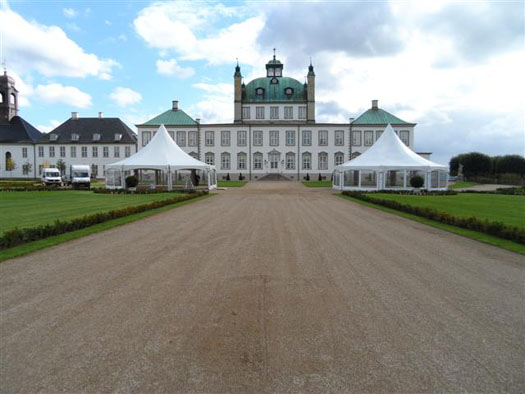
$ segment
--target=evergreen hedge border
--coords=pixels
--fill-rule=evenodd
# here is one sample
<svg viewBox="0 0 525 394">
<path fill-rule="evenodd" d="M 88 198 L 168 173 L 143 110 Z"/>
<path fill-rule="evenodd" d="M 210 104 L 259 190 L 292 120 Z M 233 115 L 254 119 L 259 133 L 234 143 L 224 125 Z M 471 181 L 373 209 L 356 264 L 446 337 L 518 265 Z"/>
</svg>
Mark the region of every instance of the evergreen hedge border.
<svg viewBox="0 0 525 394">
<path fill-rule="evenodd" d="M 455 226 L 488 234 L 496 237 L 513 241 L 521 244 L 525 244 L 525 229 L 515 226 L 509 226 L 501 222 L 497 222 L 486 220 L 481 220 L 475 217 L 465 218 L 453 216 L 449 213 L 426 207 L 420 207 L 401 203 L 394 201 L 371 197 L 359 192 L 343 191 L 342 194 L 363 201 L 383 206 L 392 209 L 404 212 L 446 224 Z"/>
<path fill-rule="evenodd" d="M 173 198 L 167 199 L 111 211 L 92 214 L 77 218 L 65 221 L 57 220 L 52 224 L 43 225 L 21 229 L 17 228 L 4 232 L 0 237 L 0 250 L 6 249 L 26 243 L 39 240 L 50 237 L 85 228 L 111 220 L 131 215 L 177 203 L 193 199 L 208 194 L 205 190 Z"/>
</svg>

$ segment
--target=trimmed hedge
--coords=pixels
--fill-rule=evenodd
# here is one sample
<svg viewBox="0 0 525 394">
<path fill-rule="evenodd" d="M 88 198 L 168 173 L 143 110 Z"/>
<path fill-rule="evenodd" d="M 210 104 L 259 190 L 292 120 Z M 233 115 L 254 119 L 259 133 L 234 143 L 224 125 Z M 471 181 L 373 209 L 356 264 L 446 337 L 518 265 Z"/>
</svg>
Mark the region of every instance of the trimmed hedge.
<svg viewBox="0 0 525 394">
<path fill-rule="evenodd" d="M 410 195 L 419 195 L 438 196 L 442 196 L 457 195 L 459 192 L 452 190 L 439 190 L 429 191 L 425 189 L 419 190 L 374 190 L 365 192 L 368 194 L 387 194 Z M 356 193 L 361 193 L 360 191 Z"/>
<path fill-rule="evenodd" d="M 207 192 L 198 192 L 175 198 L 167 199 L 111 211 L 92 214 L 66 221 L 57 220 L 52 224 L 42 225 L 34 227 L 20 229 L 16 228 L 5 232 L 0 236 L 0 250 L 6 249 L 29 242 L 78 230 L 111 220 L 138 213 L 193 199 L 200 196 L 207 194 Z"/>
<path fill-rule="evenodd" d="M 468 190 L 464 190 L 459 193 L 476 194 L 493 194 L 514 195 L 524 195 L 525 197 L 525 187 L 511 187 L 507 188 L 498 188 L 494 191 L 490 191 Z"/>
<path fill-rule="evenodd" d="M 344 191 L 343 194 L 359 200 L 379 205 L 436 221 L 446 224 L 455 226 L 488 234 L 497 237 L 513 241 L 521 244 L 525 244 L 525 228 L 521 228 L 516 226 L 508 226 L 501 222 L 494 222 L 486 220 L 481 220 L 475 217 L 465 218 L 454 216 L 446 212 L 436 210 L 432 208 L 415 206 L 407 204 L 400 203 L 396 201 L 379 199 L 371 197 L 359 192 Z"/>
<path fill-rule="evenodd" d="M 195 191 L 190 190 L 178 189 L 174 189 L 169 192 L 166 188 L 156 189 L 138 189 L 134 190 L 122 189 L 115 189 L 98 188 L 94 189 L 90 189 L 95 193 L 102 194 L 146 194 L 169 193 L 195 193 Z"/>
</svg>

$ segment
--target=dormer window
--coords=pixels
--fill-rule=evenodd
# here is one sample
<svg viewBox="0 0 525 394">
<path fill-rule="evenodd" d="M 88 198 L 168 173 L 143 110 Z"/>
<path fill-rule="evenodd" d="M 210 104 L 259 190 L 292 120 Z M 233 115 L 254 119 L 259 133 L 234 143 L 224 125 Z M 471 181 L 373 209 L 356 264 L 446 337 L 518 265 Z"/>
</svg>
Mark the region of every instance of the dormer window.
<svg viewBox="0 0 525 394">
<path fill-rule="evenodd" d="M 257 96 L 261 96 L 261 98 L 264 94 L 264 89 L 262 88 L 257 88 L 256 90 L 256 94 Z"/>
<path fill-rule="evenodd" d="M 288 87 L 288 88 L 285 89 L 285 95 L 290 96 L 293 94 L 293 89 Z"/>
<path fill-rule="evenodd" d="M 118 133 L 114 134 L 114 140 L 116 141 L 120 141 L 122 138 L 122 134 L 116 134 Z"/>
<path fill-rule="evenodd" d="M 58 139 L 58 135 L 56 134 L 50 134 L 50 141 L 56 141 Z"/>
<path fill-rule="evenodd" d="M 95 133 L 94 135 L 93 133 L 93 141 L 100 141 L 101 135 L 99 133 Z"/>
<path fill-rule="evenodd" d="M 271 80 L 271 84 L 278 84 L 278 79 L 276 78 L 272 78 Z"/>
<path fill-rule="evenodd" d="M 75 133 L 74 132 L 71 136 L 71 140 L 74 141 L 78 141 L 79 139 L 79 135 Z"/>
</svg>

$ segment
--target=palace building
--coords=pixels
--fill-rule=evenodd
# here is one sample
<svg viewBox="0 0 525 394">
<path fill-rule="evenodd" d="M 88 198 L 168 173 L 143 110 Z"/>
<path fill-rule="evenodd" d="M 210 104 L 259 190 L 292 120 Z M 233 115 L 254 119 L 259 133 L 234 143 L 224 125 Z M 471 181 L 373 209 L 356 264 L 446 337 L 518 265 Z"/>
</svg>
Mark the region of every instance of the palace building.
<svg viewBox="0 0 525 394">
<path fill-rule="evenodd" d="M 302 180 L 308 175 L 313 179 L 324 178 L 329 180 L 334 167 L 357 156 L 373 145 L 388 124 L 392 126 L 403 142 L 413 150 L 415 123 L 406 122 L 380 108 L 377 100 L 373 100 L 371 108 L 355 119 L 349 119 L 349 123 L 317 123 L 315 117 L 315 74 L 313 64 L 309 65 L 305 84 L 284 75 L 284 65 L 274 56 L 266 65 L 266 76 L 255 79 L 245 84 L 238 63 L 233 76 L 234 84 L 233 123 L 205 123 L 191 117 L 179 107 L 178 101 L 173 101 L 171 109 L 138 126 L 138 149 L 144 147 L 151 139 L 160 125 L 164 124 L 170 135 L 183 150 L 199 160 L 215 165 L 220 179 L 230 175 L 230 179 L 237 179 L 240 175 L 249 180 L 286 178 L 292 180 Z"/>
</svg>

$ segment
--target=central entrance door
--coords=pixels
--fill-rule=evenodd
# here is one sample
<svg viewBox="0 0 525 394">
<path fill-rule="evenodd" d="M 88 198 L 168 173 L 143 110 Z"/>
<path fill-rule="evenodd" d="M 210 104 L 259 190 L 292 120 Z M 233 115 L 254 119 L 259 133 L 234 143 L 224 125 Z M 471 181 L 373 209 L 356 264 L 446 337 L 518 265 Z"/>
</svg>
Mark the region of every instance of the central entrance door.
<svg viewBox="0 0 525 394">
<path fill-rule="evenodd" d="M 279 171 L 279 166 L 280 154 L 277 152 L 270 152 L 269 155 L 269 172 L 272 173 L 278 173 Z"/>
</svg>

